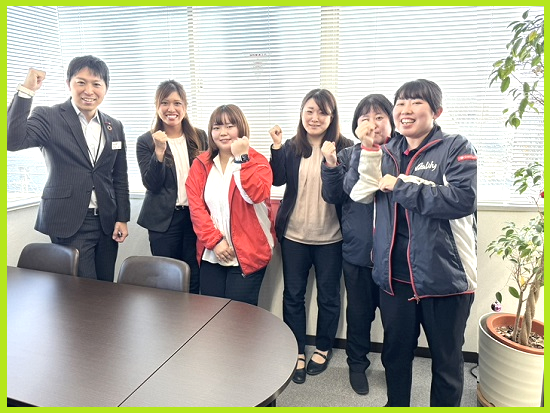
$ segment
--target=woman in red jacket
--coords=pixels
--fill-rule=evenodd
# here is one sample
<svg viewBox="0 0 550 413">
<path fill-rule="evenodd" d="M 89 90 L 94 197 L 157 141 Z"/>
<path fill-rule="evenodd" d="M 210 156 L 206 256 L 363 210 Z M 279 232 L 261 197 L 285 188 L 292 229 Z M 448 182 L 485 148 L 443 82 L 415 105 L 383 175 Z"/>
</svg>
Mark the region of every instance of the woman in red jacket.
<svg viewBox="0 0 550 413">
<path fill-rule="evenodd" d="M 208 150 L 194 160 L 186 184 L 192 221 L 197 238 L 197 257 L 200 264 L 201 294 L 228 298 L 257 305 L 259 292 L 266 268 L 271 258 L 274 241 L 274 232 L 270 214 L 270 192 L 273 179 L 269 163 L 264 156 L 249 146 L 249 125 L 242 111 L 236 105 L 222 105 L 212 113 L 208 127 Z"/>
</svg>

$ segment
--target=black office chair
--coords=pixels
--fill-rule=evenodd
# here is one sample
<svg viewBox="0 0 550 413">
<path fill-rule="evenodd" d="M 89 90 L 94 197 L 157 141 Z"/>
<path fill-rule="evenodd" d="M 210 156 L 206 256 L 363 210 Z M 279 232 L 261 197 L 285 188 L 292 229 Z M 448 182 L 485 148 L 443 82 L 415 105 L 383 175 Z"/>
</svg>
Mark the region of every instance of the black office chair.
<svg viewBox="0 0 550 413">
<path fill-rule="evenodd" d="M 156 256 L 132 256 L 125 259 L 120 268 L 117 283 L 123 283 L 165 289 L 184 292 L 188 292 L 190 283 L 190 267 L 186 262 L 172 258 Z"/>
<path fill-rule="evenodd" d="M 48 272 L 77 276 L 78 274 L 79 252 L 77 248 L 51 243 L 30 243 L 23 248 L 18 261 L 17 267 Z"/>
</svg>

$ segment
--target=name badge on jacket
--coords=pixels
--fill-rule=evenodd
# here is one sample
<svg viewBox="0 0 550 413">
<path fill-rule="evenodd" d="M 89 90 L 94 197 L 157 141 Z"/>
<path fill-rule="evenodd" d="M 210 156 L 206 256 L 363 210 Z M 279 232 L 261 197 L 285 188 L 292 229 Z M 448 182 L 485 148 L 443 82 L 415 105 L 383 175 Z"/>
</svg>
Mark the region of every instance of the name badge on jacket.
<svg viewBox="0 0 550 413">
<path fill-rule="evenodd" d="M 122 149 L 122 142 L 120 141 L 113 141 L 112 144 L 112 150 L 118 150 Z"/>
</svg>

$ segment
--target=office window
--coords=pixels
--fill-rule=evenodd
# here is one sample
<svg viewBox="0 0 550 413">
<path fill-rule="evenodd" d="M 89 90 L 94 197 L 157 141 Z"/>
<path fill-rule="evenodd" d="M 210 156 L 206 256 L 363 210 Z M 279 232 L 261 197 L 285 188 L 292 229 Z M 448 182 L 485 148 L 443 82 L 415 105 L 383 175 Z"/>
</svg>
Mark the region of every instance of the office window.
<svg viewBox="0 0 550 413">
<path fill-rule="evenodd" d="M 63 74 L 71 57 L 91 53 L 105 60 L 111 70 L 111 85 L 101 109 L 123 122 L 127 138 L 131 192 L 144 192 L 135 157 L 135 140 L 150 127 L 154 116 L 154 92 L 159 82 L 171 78 L 180 81 L 188 94 L 190 119 L 195 126 L 206 129 L 210 113 L 221 104 L 234 103 L 242 108 L 250 124 L 252 145 L 269 158 L 270 139 L 268 129 L 275 124 L 281 125 L 285 140 L 294 136 L 298 124 L 301 99 L 308 91 L 317 87 L 329 88 L 335 95 L 339 104 L 342 132 L 352 138 L 351 123 L 354 108 L 361 98 L 370 93 L 383 93 L 393 102 L 393 92 L 404 82 L 418 78 L 428 78 L 440 84 L 444 97 L 444 112 L 439 121 L 445 131 L 463 134 L 476 145 L 479 157 L 478 203 L 518 203 L 520 199 L 512 190 L 512 172 L 529 160 L 543 161 L 543 122 L 537 117 L 528 115 L 518 130 L 505 126 L 502 110 L 512 104 L 495 86 L 489 88 L 489 75 L 494 61 L 506 55 L 505 45 L 510 37 L 509 22 L 520 19 L 526 7 L 360 7 L 338 6 L 269 7 L 251 6 L 121 7 L 9 6 L 8 11 L 8 104 L 17 84 L 23 81 L 28 66 L 44 67 L 48 73 L 47 81 L 35 99 L 35 104 L 54 104 L 69 98 Z M 23 154 L 8 154 L 8 201 L 40 195 L 41 187 L 39 180 L 45 172 L 39 151 L 28 150 Z M 38 33 L 45 36 L 43 51 L 23 47 Z M 274 197 L 282 196 L 282 188 L 273 188 Z M 543 7 L 532 7 L 532 15 L 543 12 Z"/>
</svg>

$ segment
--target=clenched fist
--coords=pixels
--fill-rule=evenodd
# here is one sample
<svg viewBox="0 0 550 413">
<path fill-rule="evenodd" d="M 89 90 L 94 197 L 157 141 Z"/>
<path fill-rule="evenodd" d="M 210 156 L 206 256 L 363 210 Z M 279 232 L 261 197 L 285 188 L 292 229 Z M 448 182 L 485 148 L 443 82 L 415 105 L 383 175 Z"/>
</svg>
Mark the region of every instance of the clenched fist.
<svg viewBox="0 0 550 413">
<path fill-rule="evenodd" d="M 240 157 L 241 155 L 248 154 L 249 148 L 249 141 L 248 137 L 244 136 L 242 138 L 238 138 L 234 140 L 231 144 L 231 151 L 234 157 Z"/>
<path fill-rule="evenodd" d="M 282 145 L 282 138 L 283 140 L 282 130 L 279 125 L 274 125 L 269 131 L 271 137 L 273 142 L 273 149 L 279 149 Z"/>
<path fill-rule="evenodd" d="M 375 130 L 376 126 L 374 123 L 367 121 L 362 121 L 357 127 L 355 131 L 356 136 L 359 138 L 363 146 L 367 148 L 372 148 L 374 144 L 375 134 Z"/>
<path fill-rule="evenodd" d="M 36 69 L 30 68 L 28 72 L 27 76 L 22 86 L 23 86 L 31 90 L 36 92 L 41 87 L 44 80 L 46 76 L 46 72 Z"/>
<path fill-rule="evenodd" d="M 331 168 L 335 167 L 337 164 L 337 160 L 336 147 L 334 143 L 334 142 L 329 141 L 325 141 L 321 147 L 321 151 L 326 161 L 326 165 Z"/>
<path fill-rule="evenodd" d="M 159 162 L 163 162 L 168 140 L 169 139 L 165 132 L 161 130 L 160 130 L 153 133 L 152 136 L 155 147 L 155 153 Z"/>
</svg>

